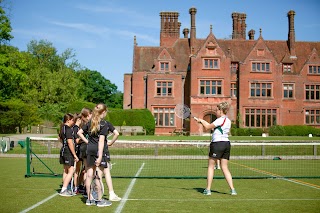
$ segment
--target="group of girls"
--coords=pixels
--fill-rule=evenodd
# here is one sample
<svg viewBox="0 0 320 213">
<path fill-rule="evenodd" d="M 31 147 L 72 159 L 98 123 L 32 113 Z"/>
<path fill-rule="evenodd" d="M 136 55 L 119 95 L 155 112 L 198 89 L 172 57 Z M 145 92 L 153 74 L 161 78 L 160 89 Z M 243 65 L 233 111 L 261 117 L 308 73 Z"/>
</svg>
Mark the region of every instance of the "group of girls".
<svg viewBox="0 0 320 213">
<path fill-rule="evenodd" d="M 80 114 L 73 115 L 69 113 L 64 116 L 59 136 L 63 144 L 60 153 L 60 164 L 63 164 L 64 168 L 63 173 L 63 184 L 59 194 L 62 196 L 72 196 L 78 193 L 80 184 L 84 182 L 87 196 L 86 205 L 95 205 L 99 207 L 110 206 L 112 201 L 119 201 L 122 199 L 116 195 L 113 188 L 112 180 L 110 170 L 110 156 L 108 146 L 110 146 L 117 140 L 119 133 L 113 126 L 112 124 L 104 119 L 107 113 L 107 108 L 105 104 L 100 103 L 95 106 L 93 110 L 87 108 L 83 108 Z M 104 174 L 109 193 L 109 200 L 102 199 L 98 201 L 94 201 L 90 192 L 90 185 L 97 170 L 100 175 Z M 71 181 L 72 177 L 74 177 L 74 191 L 69 190 L 68 186 Z M 112 140 L 108 141 L 107 138 L 108 134 L 113 134 Z"/>
</svg>

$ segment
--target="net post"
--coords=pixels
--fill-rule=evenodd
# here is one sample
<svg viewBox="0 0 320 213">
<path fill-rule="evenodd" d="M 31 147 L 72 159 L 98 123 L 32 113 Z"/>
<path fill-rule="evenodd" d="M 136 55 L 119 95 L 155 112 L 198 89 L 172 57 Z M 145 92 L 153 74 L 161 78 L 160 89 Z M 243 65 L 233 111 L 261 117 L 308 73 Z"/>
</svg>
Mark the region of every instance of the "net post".
<svg viewBox="0 0 320 213">
<path fill-rule="evenodd" d="M 29 177 L 31 176 L 30 167 L 30 137 L 27 137 L 26 140 L 26 162 L 27 166 L 26 169 L 26 173 L 25 177 Z"/>
</svg>

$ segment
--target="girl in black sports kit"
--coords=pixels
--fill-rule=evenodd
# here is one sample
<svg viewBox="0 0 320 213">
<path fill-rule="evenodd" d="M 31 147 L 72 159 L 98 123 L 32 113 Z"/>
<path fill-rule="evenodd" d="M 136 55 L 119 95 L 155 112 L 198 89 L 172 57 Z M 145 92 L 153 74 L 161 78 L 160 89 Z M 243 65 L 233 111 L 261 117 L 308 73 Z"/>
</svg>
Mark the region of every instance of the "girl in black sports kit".
<svg viewBox="0 0 320 213">
<path fill-rule="evenodd" d="M 79 144 L 80 146 L 80 151 L 79 158 L 82 162 L 82 171 L 80 171 L 79 184 L 79 192 L 86 194 L 85 188 L 85 184 L 87 165 L 86 167 L 87 162 L 86 157 L 87 159 L 87 153 L 86 155 L 87 149 L 87 143 L 85 142 L 80 138 Z M 91 118 L 92 114 L 92 110 L 88 108 L 83 108 L 80 113 L 81 121 L 80 125 L 79 126 L 80 130 Z M 84 135 L 87 135 L 87 133 L 84 133 Z"/>
<path fill-rule="evenodd" d="M 211 195 L 211 188 L 212 180 L 214 175 L 214 171 L 215 165 L 217 160 L 220 160 L 221 168 L 231 191 L 231 195 L 237 195 L 236 191 L 233 185 L 232 177 L 228 167 L 228 163 L 230 156 L 231 145 L 228 136 L 231 127 L 231 123 L 230 119 L 226 115 L 230 105 L 226 102 L 222 102 L 217 105 L 216 113 L 217 119 L 210 124 L 206 121 L 202 119 L 196 118 L 194 119 L 203 125 L 205 129 L 213 129 L 214 131 L 212 136 L 212 140 L 210 144 L 210 149 L 208 162 L 207 181 L 207 186 L 203 193 L 205 195 Z"/>
<path fill-rule="evenodd" d="M 112 124 L 102 119 L 106 116 L 107 110 L 106 105 L 102 104 L 98 104 L 93 111 L 91 120 L 86 124 L 79 130 L 78 134 L 84 142 L 88 143 L 87 150 L 87 171 L 86 186 L 88 198 L 85 205 L 96 205 L 100 207 L 105 206 L 110 206 L 111 202 L 102 199 L 96 203 L 92 200 L 90 190 L 90 186 L 97 167 L 104 173 L 109 191 L 109 201 L 120 201 L 121 199 L 114 192 L 111 178 L 110 169 L 108 165 L 110 160 L 110 156 L 108 146 L 110 146 L 115 142 L 119 135 L 118 131 L 114 128 Z M 109 143 L 107 140 L 107 136 L 109 133 L 113 133 L 113 138 Z M 84 135 L 85 132 L 88 133 L 88 140 Z"/>
<path fill-rule="evenodd" d="M 81 122 L 81 115 L 79 114 L 75 114 L 74 117 L 75 124 L 74 125 L 72 128 L 73 130 L 74 141 L 75 147 L 75 151 L 77 156 L 79 160 L 75 165 L 74 180 L 74 189 L 73 193 L 78 195 L 79 191 L 80 172 L 82 164 L 82 160 L 80 157 L 80 148 L 81 142 L 80 138 L 77 134 L 77 133 L 79 130 Z"/>
<path fill-rule="evenodd" d="M 63 185 L 59 195 L 64 196 L 73 196 L 73 193 L 66 189 L 71 180 L 74 172 L 74 166 L 75 162 L 78 162 L 79 160 L 76 154 L 74 145 L 73 136 L 73 132 L 72 127 L 74 124 L 74 118 L 72 114 L 66 114 L 63 119 L 63 124 L 60 130 L 60 132 L 59 136 L 63 144 L 61 149 L 60 152 L 60 164 L 64 164 L 64 170 Z"/>
</svg>

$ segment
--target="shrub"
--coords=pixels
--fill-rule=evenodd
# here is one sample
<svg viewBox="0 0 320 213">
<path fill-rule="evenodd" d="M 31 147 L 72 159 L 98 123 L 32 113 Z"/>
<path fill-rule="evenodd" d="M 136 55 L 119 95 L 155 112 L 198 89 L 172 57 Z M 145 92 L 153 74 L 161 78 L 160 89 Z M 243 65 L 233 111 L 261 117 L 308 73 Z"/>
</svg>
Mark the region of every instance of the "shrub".
<svg viewBox="0 0 320 213">
<path fill-rule="evenodd" d="M 286 135 L 286 131 L 284 127 L 279 125 L 273 125 L 275 126 L 271 126 L 269 129 L 269 135 L 272 136 L 284 136 Z"/>
<path fill-rule="evenodd" d="M 146 128 L 146 133 L 149 135 L 153 135 L 155 130 L 155 125 L 154 118 L 151 112 L 147 109 L 131 109 L 127 110 L 119 109 L 110 109 L 107 115 L 107 120 L 111 122 L 114 126 L 121 126 L 126 123 L 126 126 L 142 126 L 145 130 Z"/>
</svg>

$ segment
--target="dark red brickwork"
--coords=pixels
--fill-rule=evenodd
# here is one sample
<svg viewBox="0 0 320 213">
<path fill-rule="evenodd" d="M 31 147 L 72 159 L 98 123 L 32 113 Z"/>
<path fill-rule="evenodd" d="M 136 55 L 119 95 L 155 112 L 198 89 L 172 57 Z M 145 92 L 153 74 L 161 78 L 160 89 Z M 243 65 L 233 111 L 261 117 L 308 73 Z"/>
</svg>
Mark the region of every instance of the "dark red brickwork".
<svg viewBox="0 0 320 213">
<path fill-rule="evenodd" d="M 180 29 L 181 24 L 178 20 L 179 12 L 160 12 L 160 45 L 156 47 L 148 47 L 138 46 L 135 37 L 134 42 L 133 68 L 132 73 L 124 75 L 124 96 L 123 109 L 130 109 L 148 108 L 155 115 L 156 127 L 156 134 L 170 134 L 173 130 L 182 128 L 193 136 L 205 133 L 201 126 L 191 119 L 181 119 L 173 115 L 173 110 L 176 105 L 182 103 L 190 107 L 193 114 L 210 122 L 215 119 L 214 110 L 219 102 L 226 101 L 230 103 L 229 118 L 237 125 L 241 127 L 268 127 L 276 124 L 281 125 L 309 125 L 320 127 L 320 42 L 313 42 L 295 41 L 294 17 L 295 11 L 288 11 L 288 40 L 264 40 L 261 28 L 256 39 L 254 30 L 249 30 L 246 38 L 246 14 L 240 13 L 232 13 L 232 39 L 220 39 L 216 38 L 210 25 L 210 32 L 206 38 L 196 38 L 196 8 L 191 8 L 189 12 L 190 16 L 190 29 Z M 231 94 L 236 86 L 235 97 Z M 310 67 L 316 70 L 309 71 Z"/>
</svg>

